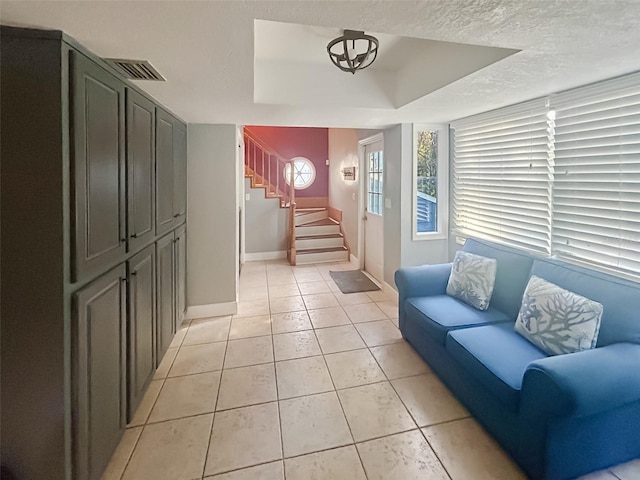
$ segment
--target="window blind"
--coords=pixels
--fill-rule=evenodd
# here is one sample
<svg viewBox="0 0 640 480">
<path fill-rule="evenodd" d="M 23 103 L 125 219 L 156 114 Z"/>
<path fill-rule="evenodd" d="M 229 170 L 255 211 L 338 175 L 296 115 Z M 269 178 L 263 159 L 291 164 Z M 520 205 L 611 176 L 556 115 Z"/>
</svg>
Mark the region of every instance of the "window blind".
<svg viewBox="0 0 640 480">
<path fill-rule="evenodd" d="M 555 172 L 553 194 L 553 218 L 552 251 L 559 256 L 638 275 L 640 271 L 640 75 L 633 75 L 564 93 L 552 98 L 550 103 L 556 112 L 555 147 Z"/>
<path fill-rule="evenodd" d="M 453 189 L 452 198 L 454 233 L 466 237 L 472 236 L 509 244 L 550 255 L 551 235 L 551 221 L 550 208 L 552 180 L 553 130 L 548 121 L 545 99 L 535 101 L 464 119 L 451 124 Z"/>
</svg>

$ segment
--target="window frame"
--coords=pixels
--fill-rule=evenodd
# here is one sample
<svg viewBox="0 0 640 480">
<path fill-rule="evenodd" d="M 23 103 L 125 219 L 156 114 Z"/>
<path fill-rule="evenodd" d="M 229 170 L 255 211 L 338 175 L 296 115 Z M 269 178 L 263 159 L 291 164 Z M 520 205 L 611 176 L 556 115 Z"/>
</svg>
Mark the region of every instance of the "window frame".
<svg viewBox="0 0 640 480">
<path fill-rule="evenodd" d="M 315 166 L 311 160 L 305 157 L 299 156 L 294 157 L 290 160 L 291 168 L 295 168 L 295 162 L 298 161 L 305 163 L 310 166 L 311 173 L 311 177 L 308 183 L 302 186 L 295 186 L 295 173 L 294 176 L 294 189 L 297 191 L 304 190 L 312 186 L 316 179 L 317 175 Z M 287 170 L 288 163 L 283 169 L 283 176 L 287 186 L 289 186 L 290 179 Z"/>
<path fill-rule="evenodd" d="M 412 241 L 436 240 L 445 240 L 449 238 L 449 143 L 449 124 L 413 124 L 412 145 L 412 173 L 411 177 L 412 185 Z M 438 135 L 437 193 L 437 201 L 436 205 L 437 219 L 436 230 L 432 232 L 417 232 L 418 190 L 417 181 L 418 159 L 418 133 L 422 131 L 436 131 Z"/>
</svg>

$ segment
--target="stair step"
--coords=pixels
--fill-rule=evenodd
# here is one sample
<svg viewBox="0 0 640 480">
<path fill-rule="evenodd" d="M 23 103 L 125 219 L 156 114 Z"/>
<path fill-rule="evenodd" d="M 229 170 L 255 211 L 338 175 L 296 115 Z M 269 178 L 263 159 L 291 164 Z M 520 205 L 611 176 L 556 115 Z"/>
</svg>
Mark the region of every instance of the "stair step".
<svg viewBox="0 0 640 480">
<path fill-rule="evenodd" d="M 340 225 L 338 224 L 340 223 L 328 217 L 327 218 L 307 223 L 303 225 L 299 225 L 300 228 L 312 227 L 313 226 L 336 225 Z"/>
<path fill-rule="evenodd" d="M 296 250 L 303 250 L 319 248 L 335 248 L 344 246 L 344 238 L 342 234 L 338 233 L 330 233 L 332 234 L 297 236 L 296 239 Z"/>
<path fill-rule="evenodd" d="M 327 208 L 321 207 L 314 207 L 310 208 L 296 208 L 296 215 L 316 212 L 325 211 L 327 210 Z"/>
<path fill-rule="evenodd" d="M 334 233 L 330 234 L 320 234 L 302 235 L 298 235 L 296 236 L 296 240 L 308 239 L 320 239 L 339 238 L 343 238 L 343 235 L 339 233 Z"/>
<path fill-rule="evenodd" d="M 346 247 L 342 246 L 342 247 L 319 248 L 303 249 L 296 249 L 296 255 L 302 255 L 315 253 L 330 252 L 343 251 L 347 251 Z"/>
<path fill-rule="evenodd" d="M 328 262 L 341 261 L 348 261 L 348 250 L 344 247 L 338 247 L 334 248 L 326 248 L 314 249 L 296 250 L 296 264 L 300 265 L 304 264 Z"/>
<path fill-rule="evenodd" d="M 340 228 L 339 224 L 335 223 L 324 223 L 326 224 L 314 225 L 309 225 L 297 226 L 295 231 L 297 237 L 304 237 L 314 235 L 321 235 L 340 234 Z"/>
<path fill-rule="evenodd" d="M 295 222 L 296 226 L 310 223 L 328 218 L 328 211 L 325 209 L 320 209 L 302 210 L 296 209 Z"/>
</svg>

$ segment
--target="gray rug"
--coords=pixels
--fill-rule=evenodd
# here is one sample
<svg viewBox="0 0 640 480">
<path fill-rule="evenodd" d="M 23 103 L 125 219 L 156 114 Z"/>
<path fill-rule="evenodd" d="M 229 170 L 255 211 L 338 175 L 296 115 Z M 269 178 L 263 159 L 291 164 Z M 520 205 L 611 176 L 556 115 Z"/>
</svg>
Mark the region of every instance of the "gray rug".
<svg viewBox="0 0 640 480">
<path fill-rule="evenodd" d="M 381 289 L 360 270 L 349 270 L 347 271 L 329 271 L 330 275 L 340 289 L 342 293 L 354 293 L 379 290 Z"/>
</svg>

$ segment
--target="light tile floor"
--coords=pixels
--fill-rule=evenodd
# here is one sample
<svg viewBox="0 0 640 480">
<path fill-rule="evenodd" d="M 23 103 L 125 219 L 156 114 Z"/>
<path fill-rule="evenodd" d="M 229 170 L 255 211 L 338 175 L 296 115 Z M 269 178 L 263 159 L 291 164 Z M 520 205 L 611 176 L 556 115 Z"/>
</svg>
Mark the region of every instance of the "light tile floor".
<svg viewBox="0 0 640 480">
<path fill-rule="evenodd" d="M 108 467 L 102 480 L 331 480 L 492 479 L 518 480 L 526 477 L 401 337 L 397 327 L 397 305 L 382 291 L 343 295 L 331 278 L 328 271 L 355 268 L 348 262 L 292 267 L 282 261 L 245 263 L 240 278 L 238 315 L 203 319 L 184 323 L 162 361 L 149 388 Z M 640 480 L 640 459 L 582 478 L 592 480 Z"/>
</svg>

